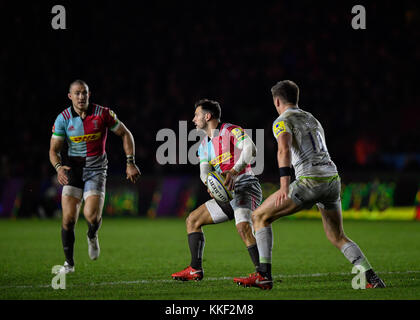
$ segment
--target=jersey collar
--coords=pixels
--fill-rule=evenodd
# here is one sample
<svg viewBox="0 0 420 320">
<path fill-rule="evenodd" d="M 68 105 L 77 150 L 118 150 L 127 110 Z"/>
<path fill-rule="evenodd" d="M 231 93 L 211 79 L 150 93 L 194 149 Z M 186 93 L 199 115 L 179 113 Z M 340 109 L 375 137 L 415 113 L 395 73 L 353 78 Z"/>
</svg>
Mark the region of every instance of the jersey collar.
<svg viewBox="0 0 420 320">
<path fill-rule="evenodd" d="M 207 141 L 209 141 L 219 136 L 221 131 L 221 127 L 225 124 L 220 122 L 219 122 L 216 128 L 214 129 L 217 130 L 217 135 L 214 135 L 211 139 L 208 135 L 207 137 Z"/>
<path fill-rule="evenodd" d="M 87 115 L 91 115 L 93 112 L 93 106 L 90 102 L 88 105 Z M 71 113 L 73 118 L 78 117 L 80 117 L 74 109 L 73 104 L 71 107 Z"/>
</svg>

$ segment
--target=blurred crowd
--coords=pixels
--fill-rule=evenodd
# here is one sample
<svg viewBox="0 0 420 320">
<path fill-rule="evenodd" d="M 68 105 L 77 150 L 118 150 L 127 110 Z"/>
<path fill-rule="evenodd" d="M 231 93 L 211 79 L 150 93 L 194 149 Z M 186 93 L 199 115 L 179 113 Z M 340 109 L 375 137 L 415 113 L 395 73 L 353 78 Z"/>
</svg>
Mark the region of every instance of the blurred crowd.
<svg viewBox="0 0 420 320">
<path fill-rule="evenodd" d="M 408 154 L 399 170 L 419 170 L 415 155 L 419 153 L 419 113 L 420 101 L 416 68 L 420 57 L 419 36 L 419 13 L 414 1 L 401 1 L 397 4 L 371 0 L 366 4 L 367 30 L 352 30 L 352 4 L 343 2 L 314 3 L 309 1 L 243 2 L 141 2 L 91 1 L 82 3 L 74 2 L 65 3 L 67 30 L 51 29 L 51 5 L 34 3 L 19 11 L 5 3 L 0 4 L 0 11 L 12 13 L 1 22 L 8 25 L 9 37 L 4 38 L 0 53 L 0 88 L 3 106 L 1 167 L 0 178 L 17 177 L 50 178 L 55 173 L 47 158 L 52 125 L 57 115 L 70 104 L 67 95 L 69 82 L 81 78 L 88 83 L 92 92 L 91 102 L 110 107 L 132 132 L 136 142 L 136 160 L 144 174 L 197 173 L 198 168 L 191 165 L 159 165 L 156 161 L 156 149 L 163 142 L 156 142 L 156 133 L 163 128 L 170 128 L 177 133 L 179 121 L 187 120 L 191 129 L 195 101 L 201 98 L 217 99 L 222 105 L 222 121 L 238 124 L 245 128 L 265 130 L 265 175 L 277 174 L 276 146 L 271 127 L 277 115 L 272 103 L 270 88 L 279 80 L 288 79 L 295 81 L 301 89 L 299 106 L 315 115 L 324 126 L 328 148 L 339 170 L 397 170 L 392 161 L 384 162 L 384 155 Z M 120 139 L 110 133 L 107 145 L 110 174 L 124 174 L 125 160 Z"/>
</svg>

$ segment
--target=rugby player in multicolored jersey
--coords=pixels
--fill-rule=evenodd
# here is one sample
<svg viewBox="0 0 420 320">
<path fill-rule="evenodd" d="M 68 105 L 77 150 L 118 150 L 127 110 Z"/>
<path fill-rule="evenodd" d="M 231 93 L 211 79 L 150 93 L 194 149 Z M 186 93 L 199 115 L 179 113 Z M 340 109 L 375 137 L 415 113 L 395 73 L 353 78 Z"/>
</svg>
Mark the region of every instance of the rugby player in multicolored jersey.
<svg viewBox="0 0 420 320">
<path fill-rule="evenodd" d="M 123 139 L 123 148 L 127 157 L 126 178 L 135 183 L 140 176 L 140 172 L 134 161 L 135 152 L 133 136 L 123 123 L 118 119 L 113 111 L 108 108 L 89 103 L 90 92 L 86 83 L 81 80 L 76 80 L 70 84 L 68 98 L 72 101 L 72 105 L 59 114 L 55 121 L 52 131 L 49 154 L 50 161 L 56 170 L 58 182 L 64 186 L 62 192 L 62 226 L 61 235 L 65 258 L 65 262 L 60 272 L 75 272 L 73 253 L 75 238 L 74 229 L 82 202 L 84 199 L 84 215 L 88 223 L 88 229 L 87 236 L 89 257 L 93 260 L 97 259 L 100 253 L 98 237 L 98 231 L 102 222 L 102 211 L 104 203 L 107 165 L 107 159 L 105 148 L 108 128 Z M 68 145 L 68 163 L 62 164 L 60 153 L 65 140 Z"/>
<path fill-rule="evenodd" d="M 278 151 L 277 155 L 280 177 L 280 189 L 271 195 L 253 212 L 252 217 L 260 260 L 260 265 L 256 272 L 245 278 L 234 278 L 234 282 L 245 287 L 258 287 L 262 289 L 271 289 L 273 285 L 271 271 L 273 239 L 271 224 L 278 218 L 295 213 L 303 209 L 309 209 L 316 204 L 321 213 L 325 233 L 329 241 L 344 254 L 345 258 L 365 272 L 367 287 L 376 288 L 384 288 L 385 284 L 376 274 L 368 261 L 357 244 L 346 236 L 343 229 L 340 194 L 341 184 L 337 169 L 330 157 L 325 141 L 324 131 L 319 121 L 311 114 L 298 107 L 299 88 L 293 81 L 285 80 L 277 83 L 271 90 L 275 107 L 280 116 L 273 122 L 273 132 L 278 144 Z M 294 168 L 296 180 L 290 184 L 291 172 L 291 164 Z"/>
<path fill-rule="evenodd" d="M 216 224 L 230 220 L 235 219 L 237 231 L 247 247 L 252 261 L 256 267 L 259 262 L 258 252 L 255 238 L 252 232 L 251 212 L 258 207 L 262 200 L 262 191 L 258 180 L 253 173 L 250 164 L 256 156 L 256 148 L 254 143 L 241 127 L 228 123 L 220 123 L 221 109 L 218 102 L 206 99 L 202 99 L 195 104 L 195 114 L 193 121 L 198 130 L 203 130 L 206 134 L 198 150 L 200 162 L 200 177 L 203 183 L 207 185 L 207 176 L 210 171 L 215 170 L 225 176 L 225 184 L 228 189 L 234 191 L 233 199 L 229 202 L 225 203 L 211 199 L 190 213 L 186 220 L 186 225 L 191 256 L 191 262 L 188 267 L 179 272 L 172 274 L 172 279 L 185 281 L 192 280 L 201 280 L 204 274 L 202 264 L 203 253 L 205 242 L 202 226 Z"/>
</svg>

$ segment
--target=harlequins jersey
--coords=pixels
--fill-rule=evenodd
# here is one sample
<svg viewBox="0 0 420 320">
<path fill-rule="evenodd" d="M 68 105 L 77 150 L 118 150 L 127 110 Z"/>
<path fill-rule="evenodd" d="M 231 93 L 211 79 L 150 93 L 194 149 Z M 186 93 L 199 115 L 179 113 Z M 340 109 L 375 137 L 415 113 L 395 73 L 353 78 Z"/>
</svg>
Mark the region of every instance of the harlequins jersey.
<svg viewBox="0 0 420 320">
<path fill-rule="evenodd" d="M 81 119 L 79 115 L 74 111 L 73 107 L 69 107 L 59 114 L 55 121 L 52 131 L 53 138 L 62 139 L 66 139 L 68 146 L 68 156 L 71 158 L 83 158 L 83 167 L 95 167 L 106 168 L 107 164 L 105 146 L 108 128 L 114 131 L 118 128 L 120 123 L 113 111 L 108 108 L 93 104 L 89 104 L 86 119 Z"/>
<path fill-rule="evenodd" d="M 225 172 L 233 168 L 234 164 L 240 158 L 241 150 L 236 147 L 243 139 L 250 139 L 241 127 L 228 123 L 222 123 L 217 129 L 218 131 L 212 139 L 206 136 L 200 145 L 198 151 L 200 162 L 207 162 L 219 173 Z M 241 175 L 245 173 L 253 174 L 249 163 L 242 172 L 238 173 Z"/>
</svg>

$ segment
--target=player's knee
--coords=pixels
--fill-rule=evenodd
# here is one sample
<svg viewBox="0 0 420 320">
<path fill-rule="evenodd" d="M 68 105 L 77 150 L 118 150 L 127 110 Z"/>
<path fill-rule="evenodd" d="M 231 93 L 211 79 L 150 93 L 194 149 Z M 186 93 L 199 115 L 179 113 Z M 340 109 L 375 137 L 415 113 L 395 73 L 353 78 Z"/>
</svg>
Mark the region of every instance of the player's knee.
<svg viewBox="0 0 420 320">
<path fill-rule="evenodd" d="M 62 227 L 62 228 L 66 230 L 66 231 L 70 231 L 74 230 L 75 225 L 76 223 L 76 219 L 73 217 L 68 217 L 64 218 L 63 216 Z"/>
<path fill-rule="evenodd" d="M 251 218 L 252 218 L 252 222 L 254 226 L 262 224 L 265 224 L 267 221 L 267 217 L 264 213 L 264 212 L 257 209 L 257 210 L 253 212 Z"/>
<path fill-rule="evenodd" d="M 253 238 L 252 231 L 252 229 L 249 223 L 247 222 L 242 222 L 237 224 L 236 225 L 236 226 L 238 233 L 242 239 L 244 239 Z"/>
<path fill-rule="evenodd" d="M 195 209 L 194 211 L 190 213 L 188 217 L 186 219 L 186 223 L 187 229 L 196 229 L 201 227 L 201 225 L 199 219 L 199 215 Z"/>
<path fill-rule="evenodd" d="M 84 215 L 88 223 L 95 223 L 99 221 L 100 219 L 100 214 L 99 210 L 95 208 L 96 209 L 92 209 L 86 210 L 84 211 Z"/>
</svg>

